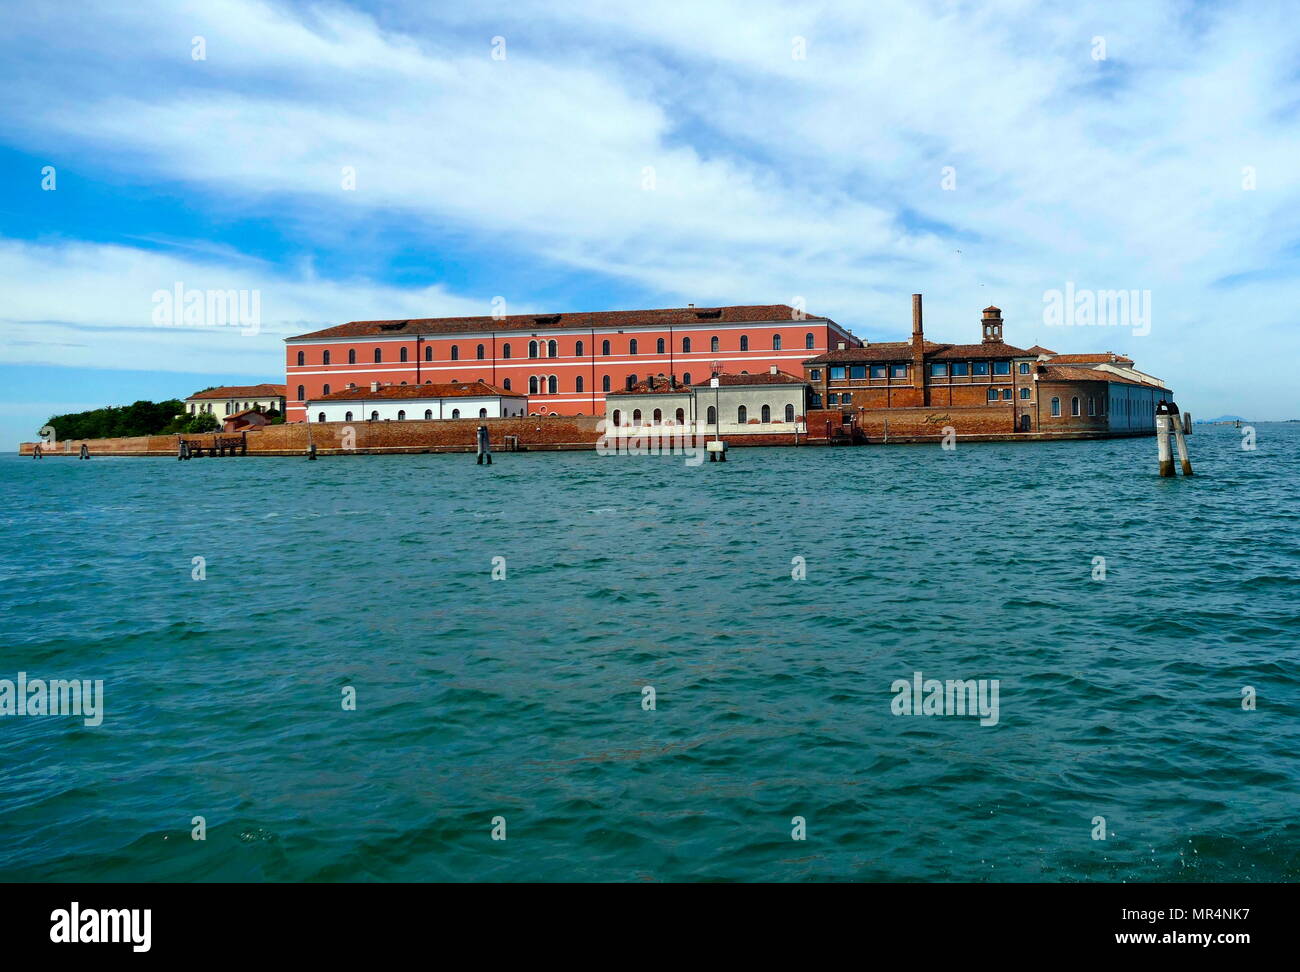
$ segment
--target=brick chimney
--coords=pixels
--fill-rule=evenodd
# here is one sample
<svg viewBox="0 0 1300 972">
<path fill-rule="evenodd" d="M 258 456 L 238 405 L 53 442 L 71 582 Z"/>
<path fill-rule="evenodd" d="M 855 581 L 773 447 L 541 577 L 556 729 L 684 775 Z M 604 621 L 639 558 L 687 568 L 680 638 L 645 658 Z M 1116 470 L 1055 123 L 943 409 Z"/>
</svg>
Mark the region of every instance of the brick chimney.
<svg viewBox="0 0 1300 972">
<path fill-rule="evenodd" d="M 771 365 L 769 369 L 769 374 L 774 375 L 778 374 L 778 367 L 775 365 Z"/>
<path fill-rule="evenodd" d="M 926 407 L 929 403 L 929 391 L 925 373 L 922 298 L 922 294 L 912 294 L 912 305 L 913 326 L 911 339 L 913 392 L 910 397 L 919 405 Z"/>
<path fill-rule="evenodd" d="M 377 380 L 371 382 L 370 389 L 372 392 L 376 392 L 380 389 L 380 384 Z"/>
<path fill-rule="evenodd" d="M 1002 329 L 1003 323 L 1000 309 L 995 306 L 990 306 L 984 309 L 982 316 L 982 344 L 998 344 L 1003 343 Z"/>
</svg>

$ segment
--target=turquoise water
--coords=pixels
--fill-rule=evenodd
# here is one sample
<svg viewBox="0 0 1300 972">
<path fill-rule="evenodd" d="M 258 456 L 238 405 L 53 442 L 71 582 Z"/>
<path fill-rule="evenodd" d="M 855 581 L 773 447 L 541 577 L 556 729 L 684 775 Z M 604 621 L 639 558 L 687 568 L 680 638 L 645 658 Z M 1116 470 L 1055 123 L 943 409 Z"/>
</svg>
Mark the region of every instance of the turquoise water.
<svg viewBox="0 0 1300 972">
<path fill-rule="evenodd" d="M 585 453 L 501 455 L 489 470 L 466 456 L 202 459 L 0 459 L 0 677 L 104 679 L 105 718 L 96 728 L 73 716 L 0 718 L 0 878 L 24 880 L 1294 880 L 1300 876 L 1300 681 L 1297 670 L 1300 521 L 1295 490 L 1300 425 L 1260 424 L 1258 451 L 1244 452 L 1233 428 L 1201 429 L 1190 439 L 1196 478 L 1159 480 L 1152 439 L 1093 442 L 740 450 L 724 465 Z M 1000 680 L 1000 720 L 891 714 L 892 682 L 924 676 Z M 206 817 L 207 840 L 189 838 L 194 816 Z M 791 840 L 792 817 L 806 818 L 807 840 Z M 1257 691 L 1257 710 L 1242 710 L 1242 686 Z M 192 557 L 206 558 L 206 580 L 192 580 Z M 806 558 L 807 579 L 791 579 L 793 557 Z M 506 580 L 491 580 L 495 556 L 506 557 Z M 495 816 L 505 817 L 507 840 L 491 840 Z M 1095 816 L 1105 816 L 1108 839 L 1092 840 Z M 1096 556 L 1106 557 L 1106 580 L 1091 579 Z M 645 685 L 656 689 L 656 709 L 641 708 Z M 341 707 L 346 686 L 356 689 L 356 711 Z"/>
</svg>

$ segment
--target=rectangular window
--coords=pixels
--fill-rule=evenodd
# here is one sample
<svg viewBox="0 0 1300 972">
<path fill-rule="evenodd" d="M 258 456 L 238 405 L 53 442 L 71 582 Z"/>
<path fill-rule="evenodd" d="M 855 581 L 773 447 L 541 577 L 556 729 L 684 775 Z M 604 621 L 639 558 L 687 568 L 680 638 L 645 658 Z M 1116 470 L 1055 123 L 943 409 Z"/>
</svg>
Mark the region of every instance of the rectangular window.
<svg viewBox="0 0 1300 972">
<path fill-rule="evenodd" d="M 821 380 L 821 369 L 811 369 L 810 374 L 811 380 Z"/>
<path fill-rule="evenodd" d="M 855 379 L 866 379 L 866 365 L 852 365 L 850 368 L 850 378 Z"/>
<path fill-rule="evenodd" d="M 890 372 L 891 378 L 907 378 L 907 364 L 895 364 L 891 366 Z"/>
<path fill-rule="evenodd" d="M 870 377 L 874 379 L 882 379 L 887 377 L 886 365 L 881 364 L 874 364 L 870 366 Z"/>
<path fill-rule="evenodd" d="M 839 405 L 839 398 L 838 394 L 832 394 L 827 395 L 828 405 Z"/>
<path fill-rule="evenodd" d="M 1096 413 L 1095 399 L 1092 397 L 1088 397 L 1088 414 L 1093 417 Z"/>
<path fill-rule="evenodd" d="M 842 394 L 841 399 L 841 404 L 847 406 L 852 403 L 852 394 L 847 392 Z"/>
<path fill-rule="evenodd" d="M 1009 361 L 997 361 L 993 363 L 993 375 L 1009 375 L 1011 372 Z"/>
<path fill-rule="evenodd" d="M 966 362 L 953 362 L 950 367 L 950 372 L 952 376 L 969 376 L 969 364 Z"/>
<path fill-rule="evenodd" d="M 998 401 L 998 390 L 995 388 L 989 388 L 987 392 L 987 397 L 988 401 Z"/>
<path fill-rule="evenodd" d="M 932 377 L 946 377 L 948 373 L 948 365 L 941 363 L 932 363 L 930 367 L 930 373 Z"/>
<path fill-rule="evenodd" d="M 989 373 L 989 366 L 987 362 L 972 362 L 972 374 L 978 376 L 987 376 Z"/>
<path fill-rule="evenodd" d="M 1013 390 L 1010 388 L 1004 388 L 1002 391 L 1002 400 L 1012 400 L 1013 396 Z"/>
<path fill-rule="evenodd" d="M 1027 375 L 1031 373 L 1030 370 L 1030 362 L 1021 362 L 1019 365 L 1019 373 L 1023 375 Z"/>
<path fill-rule="evenodd" d="M 841 380 L 845 378 L 846 372 L 845 366 L 831 366 L 829 370 L 829 378 L 832 380 Z"/>
<path fill-rule="evenodd" d="M 1022 387 L 1020 390 L 1020 399 L 1025 400 L 1029 400 L 1031 392 L 1030 388 L 1026 387 Z"/>
</svg>

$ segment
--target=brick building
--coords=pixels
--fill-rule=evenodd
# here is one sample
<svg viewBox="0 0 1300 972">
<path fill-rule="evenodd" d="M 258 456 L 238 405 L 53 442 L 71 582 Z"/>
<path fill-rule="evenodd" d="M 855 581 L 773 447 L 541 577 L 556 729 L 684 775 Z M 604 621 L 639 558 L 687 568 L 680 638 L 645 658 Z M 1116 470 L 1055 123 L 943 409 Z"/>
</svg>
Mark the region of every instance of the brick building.
<svg viewBox="0 0 1300 972">
<path fill-rule="evenodd" d="M 1162 381 L 1132 368 L 1133 360 L 1115 354 L 1063 355 L 1038 346 L 1026 350 L 1004 342 L 1001 309 L 992 306 L 983 310 L 979 344 L 934 343 L 924 338 L 921 296 L 913 295 L 913 330 L 909 341 L 844 343 L 804 362 L 805 376 L 813 388 L 809 426 L 831 424 L 867 437 L 889 434 L 936 434 L 949 425 L 960 434 L 995 434 L 1017 432 L 1153 432 L 1155 402 L 1172 394 Z"/>
<path fill-rule="evenodd" d="M 481 381 L 508 392 L 527 395 L 530 414 L 603 415 L 605 393 L 634 385 L 648 375 L 664 374 L 686 386 L 707 379 L 714 373 L 766 373 L 772 366 L 799 375 L 804 360 L 838 346 L 856 347 L 860 340 L 828 318 L 808 315 L 784 304 L 607 312 L 353 322 L 286 339 L 287 419 L 292 422 L 305 420 L 307 400 L 320 400 L 340 391 L 371 386 Z"/>
</svg>

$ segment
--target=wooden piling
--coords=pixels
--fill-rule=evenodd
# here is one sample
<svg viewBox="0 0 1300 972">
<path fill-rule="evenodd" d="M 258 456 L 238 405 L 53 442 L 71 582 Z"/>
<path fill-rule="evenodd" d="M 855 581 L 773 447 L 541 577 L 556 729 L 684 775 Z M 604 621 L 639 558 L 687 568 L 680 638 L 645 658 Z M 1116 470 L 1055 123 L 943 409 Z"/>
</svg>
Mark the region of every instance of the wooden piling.
<svg viewBox="0 0 1300 972">
<path fill-rule="evenodd" d="M 1175 473 L 1170 450 L 1171 418 L 1168 403 L 1162 399 L 1157 403 L 1155 419 L 1159 466 L 1159 475 L 1164 478 L 1173 477 Z"/>
<path fill-rule="evenodd" d="M 1188 450 L 1185 435 L 1184 424 L 1179 414 L 1175 403 L 1170 401 L 1169 405 L 1176 443 L 1182 474 L 1190 477 L 1193 473 L 1189 458 Z"/>
<path fill-rule="evenodd" d="M 480 425 L 476 431 L 476 449 L 477 455 L 476 464 L 482 465 L 486 461 L 487 466 L 492 464 L 492 458 L 490 444 L 490 439 L 488 429 L 485 425 Z"/>
</svg>

